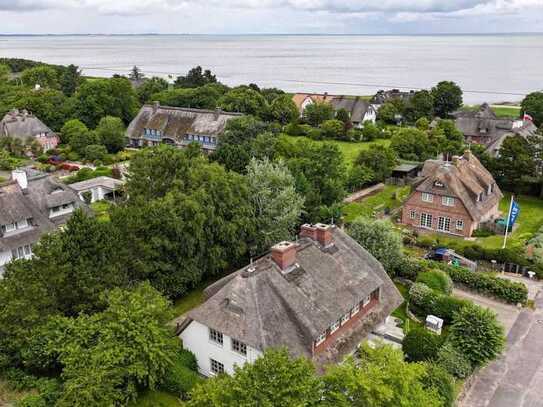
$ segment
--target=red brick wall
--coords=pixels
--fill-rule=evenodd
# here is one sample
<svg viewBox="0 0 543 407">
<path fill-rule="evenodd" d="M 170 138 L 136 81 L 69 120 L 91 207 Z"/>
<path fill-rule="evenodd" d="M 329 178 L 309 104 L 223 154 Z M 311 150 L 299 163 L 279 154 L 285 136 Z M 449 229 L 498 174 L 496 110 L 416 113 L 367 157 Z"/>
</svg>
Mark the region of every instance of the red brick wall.
<svg viewBox="0 0 543 407">
<path fill-rule="evenodd" d="M 422 193 L 416 190 L 408 199 L 405 203 L 402 210 L 402 223 L 408 225 L 418 228 L 427 229 L 420 226 L 421 220 L 421 213 L 432 214 L 432 231 L 438 231 L 438 217 L 443 216 L 451 219 L 450 233 L 467 237 L 471 236 L 477 225 L 472 219 L 460 199 L 455 198 L 454 206 L 446 206 L 442 204 L 442 197 L 439 195 L 434 195 L 432 203 L 422 201 Z M 464 221 L 464 226 L 463 230 L 456 230 L 456 221 L 460 219 Z M 411 220 L 410 214 L 413 209 L 416 213 L 416 218 Z"/>
</svg>

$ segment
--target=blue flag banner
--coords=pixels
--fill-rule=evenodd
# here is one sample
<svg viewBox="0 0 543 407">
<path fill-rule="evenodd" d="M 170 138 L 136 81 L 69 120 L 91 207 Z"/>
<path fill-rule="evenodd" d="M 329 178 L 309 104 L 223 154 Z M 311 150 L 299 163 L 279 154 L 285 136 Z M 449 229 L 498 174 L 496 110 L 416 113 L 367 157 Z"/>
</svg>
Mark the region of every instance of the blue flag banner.
<svg viewBox="0 0 543 407">
<path fill-rule="evenodd" d="M 509 227 L 512 228 L 519 214 L 520 210 L 520 208 L 517 202 L 513 200 L 509 217 Z"/>
</svg>

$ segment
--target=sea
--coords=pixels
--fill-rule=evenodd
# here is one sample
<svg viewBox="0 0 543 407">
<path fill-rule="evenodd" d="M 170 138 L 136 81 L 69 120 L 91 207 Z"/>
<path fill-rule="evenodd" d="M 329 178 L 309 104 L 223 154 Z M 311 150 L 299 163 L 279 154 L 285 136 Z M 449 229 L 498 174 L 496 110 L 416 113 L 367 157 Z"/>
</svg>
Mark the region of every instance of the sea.
<svg viewBox="0 0 543 407">
<path fill-rule="evenodd" d="M 137 66 L 148 76 L 159 76 L 172 80 L 197 65 L 213 71 L 220 81 L 228 85 L 255 83 L 261 87 L 277 87 L 289 92 L 312 92 L 354 95 L 370 95 L 381 89 L 397 88 L 404 90 L 430 88 L 439 81 L 450 80 L 457 82 L 464 90 L 464 102 L 468 104 L 484 103 L 519 102 L 526 93 L 543 89 L 543 34 L 501 34 L 496 35 L 88 35 L 0 36 L 0 56 L 31 59 L 56 64 L 74 64 L 80 66 L 85 75 L 102 77 L 128 73 L 132 66 Z"/>
</svg>

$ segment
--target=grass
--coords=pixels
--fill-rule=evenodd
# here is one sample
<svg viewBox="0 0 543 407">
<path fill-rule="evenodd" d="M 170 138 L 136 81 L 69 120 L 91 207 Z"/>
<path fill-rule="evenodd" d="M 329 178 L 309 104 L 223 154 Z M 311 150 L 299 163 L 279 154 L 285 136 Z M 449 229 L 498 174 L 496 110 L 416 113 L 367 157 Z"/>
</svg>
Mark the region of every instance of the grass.
<svg viewBox="0 0 543 407">
<path fill-rule="evenodd" d="M 371 142 L 352 142 L 335 140 L 331 140 L 315 141 L 317 143 L 325 143 L 325 142 L 337 145 L 341 152 L 343 153 L 346 164 L 350 166 L 354 161 L 360 152 L 360 151 L 367 150 L 373 145 L 381 145 L 387 147 L 391 144 L 389 139 L 378 139 Z M 306 137 L 298 137 L 286 135 L 287 139 L 293 141 L 302 139 L 311 140 Z"/>
<path fill-rule="evenodd" d="M 21 391 L 13 390 L 9 384 L 4 380 L 0 378 L 0 406 L 9 406 L 14 405 L 24 397 L 33 393 L 30 391 Z"/>
<path fill-rule="evenodd" d="M 180 400 L 175 396 L 169 393 L 161 391 L 145 391 L 137 400 L 137 401 L 130 404 L 130 407 L 180 407 L 186 405 Z"/>
<path fill-rule="evenodd" d="M 196 288 L 192 290 L 186 295 L 176 300 L 172 308 L 175 318 L 189 311 L 204 302 L 204 289 L 208 284 L 202 284 Z"/>
<path fill-rule="evenodd" d="M 521 110 L 520 106 L 500 105 L 491 105 L 491 108 L 494 112 L 498 118 L 517 118 L 520 116 Z M 479 109 L 481 105 L 465 105 L 462 109 L 469 111 L 474 111 Z"/>
<path fill-rule="evenodd" d="M 408 196 L 410 192 L 410 186 L 405 186 L 401 187 L 392 185 L 385 185 L 384 189 L 379 193 L 370 196 L 361 201 L 348 204 L 343 207 L 344 219 L 346 223 L 350 223 L 359 216 L 372 217 L 375 211 L 384 210 L 385 207 L 392 209 L 398 208 Z"/>
<path fill-rule="evenodd" d="M 105 201 L 97 201 L 91 204 L 90 205 L 91 209 L 94 211 L 98 220 L 103 222 L 107 222 L 110 220 L 109 213 L 109 209 L 111 205 L 109 202 Z"/>
<path fill-rule="evenodd" d="M 410 327 L 414 327 L 418 326 L 421 327 L 423 325 L 409 318 L 406 312 L 406 302 L 409 298 L 409 294 L 408 290 L 406 286 L 400 283 L 394 282 L 395 285 L 404 299 L 401 305 L 392 312 L 391 315 L 402 320 L 403 321 L 402 328 L 406 334 Z"/>
<path fill-rule="evenodd" d="M 507 239 L 507 248 L 514 248 L 523 247 L 525 244 L 543 224 L 543 200 L 536 197 L 526 196 L 519 196 L 515 198 L 520 206 L 520 211 L 519 216 L 516 222 L 517 226 L 513 232 Z M 502 247 L 503 239 L 503 235 L 494 235 L 473 240 L 467 240 L 457 237 L 440 234 L 430 234 L 429 236 L 439 240 L 439 244 L 452 247 L 463 247 L 475 244 L 478 244 L 488 249 L 498 249 Z M 510 201 L 511 194 L 505 193 L 499 207 L 503 217 L 507 217 Z"/>
</svg>

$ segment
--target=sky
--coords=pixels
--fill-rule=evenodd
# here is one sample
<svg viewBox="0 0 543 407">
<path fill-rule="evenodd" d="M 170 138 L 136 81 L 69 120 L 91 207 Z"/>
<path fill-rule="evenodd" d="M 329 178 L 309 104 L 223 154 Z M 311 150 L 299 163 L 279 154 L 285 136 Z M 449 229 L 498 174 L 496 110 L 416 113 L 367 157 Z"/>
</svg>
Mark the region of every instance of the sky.
<svg viewBox="0 0 543 407">
<path fill-rule="evenodd" d="M 244 34 L 248 33 L 263 34 L 283 33 L 304 34 L 405 34 L 543 32 L 543 0 L 0 0 L 0 33 L 5 34 L 126 34 L 149 33 L 174 34 Z"/>
</svg>

